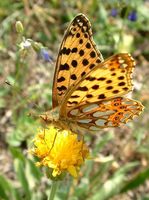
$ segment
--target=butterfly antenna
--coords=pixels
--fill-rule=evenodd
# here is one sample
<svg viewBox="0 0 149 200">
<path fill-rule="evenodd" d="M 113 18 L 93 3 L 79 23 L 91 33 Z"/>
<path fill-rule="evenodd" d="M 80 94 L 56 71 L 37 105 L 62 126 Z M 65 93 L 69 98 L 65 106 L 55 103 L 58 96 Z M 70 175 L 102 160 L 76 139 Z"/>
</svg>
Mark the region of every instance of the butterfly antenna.
<svg viewBox="0 0 149 200">
<path fill-rule="evenodd" d="M 7 80 L 5 80 L 5 84 L 10 85 L 8 86 L 12 86 L 12 84 Z"/>
<path fill-rule="evenodd" d="M 23 93 L 20 93 L 19 99 L 21 100 L 23 96 L 23 99 L 25 99 L 29 105 L 30 104 L 32 103 L 34 106 L 36 108 L 40 110 L 41 110 L 41 109 L 37 103 L 33 103 L 31 100 L 31 98 L 30 100 L 28 95 L 24 95 Z M 14 86 L 7 80 L 5 80 L 4 83 L 13 88 Z M 30 114 L 29 112 L 29 116 L 32 116 Z M 21 97 L 20 98 L 20 96 L 21 96 Z"/>
</svg>

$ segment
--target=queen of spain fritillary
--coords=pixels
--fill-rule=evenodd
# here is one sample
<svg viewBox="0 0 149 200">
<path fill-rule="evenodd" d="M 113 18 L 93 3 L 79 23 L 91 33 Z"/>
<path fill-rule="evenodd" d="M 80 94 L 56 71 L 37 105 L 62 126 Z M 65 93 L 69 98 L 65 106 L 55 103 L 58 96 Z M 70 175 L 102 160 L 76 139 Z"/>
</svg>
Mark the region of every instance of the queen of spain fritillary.
<svg viewBox="0 0 149 200">
<path fill-rule="evenodd" d="M 101 54 L 97 49 L 92 37 L 91 25 L 88 19 L 82 14 L 78 14 L 73 20 L 67 29 L 62 42 L 57 59 L 53 85 L 53 100 L 52 98 L 53 107 L 52 111 L 41 116 L 46 122 L 50 122 L 61 128 L 70 129 L 76 132 L 91 131 L 98 131 L 102 128 L 111 127 L 116 127 L 126 123 L 129 120 L 133 119 L 133 117 L 139 115 L 143 109 L 143 105 L 139 102 L 125 97 L 123 96 L 132 90 L 132 80 L 131 75 L 136 64 L 130 54 L 126 53 L 121 53 L 114 55 L 104 61 Z"/>
</svg>

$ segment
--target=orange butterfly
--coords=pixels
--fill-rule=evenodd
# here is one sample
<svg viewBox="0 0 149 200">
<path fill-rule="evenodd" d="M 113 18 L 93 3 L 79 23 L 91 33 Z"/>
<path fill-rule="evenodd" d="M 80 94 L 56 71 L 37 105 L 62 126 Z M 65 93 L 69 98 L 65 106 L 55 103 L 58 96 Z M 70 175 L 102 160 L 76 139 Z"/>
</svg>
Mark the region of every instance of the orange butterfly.
<svg viewBox="0 0 149 200">
<path fill-rule="evenodd" d="M 133 58 L 127 53 L 121 53 L 114 55 L 104 61 L 101 54 L 96 48 L 92 35 L 91 25 L 89 21 L 83 14 L 78 14 L 73 20 L 69 26 L 64 36 L 57 59 L 53 85 L 53 109 L 48 113 L 40 116 L 47 122 L 50 122 L 61 128 L 70 129 L 76 132 L 89 131 L 97 131 L 102 128 L 111 127 L 116 127 L 127 122 L 127 121 L 140 114 L 143 109 L 143 105 L 141 103 L 123 96 L 132 90 L 132 81 L 131 77 L 135 64 Z"/>
</svg>

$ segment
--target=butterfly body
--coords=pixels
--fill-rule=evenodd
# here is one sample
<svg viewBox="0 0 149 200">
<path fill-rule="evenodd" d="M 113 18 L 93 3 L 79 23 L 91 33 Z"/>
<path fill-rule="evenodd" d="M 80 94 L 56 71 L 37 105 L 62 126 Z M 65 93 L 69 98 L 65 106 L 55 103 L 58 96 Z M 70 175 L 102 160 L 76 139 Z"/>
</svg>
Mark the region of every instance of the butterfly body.
<svg viewBox="0 0 149 200">
<path fill-rule="evenodd" d="M 59 107 L 56 107 L 56 108 L 46 112 L 38 116 L 47 124 L 51 124 L 60 129 L 69 129 L 68 121 L 62 118 L 60 118 L 59 113 Z"/>
<path fill-rule="evenodd" d="M 102 128 L 112 127 L 116 127 L 124 124 L 135 116 L 139 115 L 143 109 L 143 107 L 141 103 L 123 96 L 131 91 L 133 86 L 132 81 L 132 75 L 135 65 L 134 59 L 127 53 L 121 53 L 114 55 L 104 61 L 101 54 L 97 49 L 92 37 L 91 25 L 88 19 L 83 14 L 79 14 L 73 19 L 64 36 L 59 52 L 56 64 L 56 67 L 53 84 L 52 111 L 42 116 L 45 122 L 53 123 L 56 126 L 63 129 L 69 129 L 77 132 L 98 131 Z"/>
</svg>

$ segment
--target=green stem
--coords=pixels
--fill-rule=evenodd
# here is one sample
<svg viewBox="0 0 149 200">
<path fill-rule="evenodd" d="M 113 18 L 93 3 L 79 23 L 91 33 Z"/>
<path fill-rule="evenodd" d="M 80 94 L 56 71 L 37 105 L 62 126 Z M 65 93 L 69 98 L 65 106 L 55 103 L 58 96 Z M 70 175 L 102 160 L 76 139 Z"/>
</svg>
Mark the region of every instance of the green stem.
<svg viewBox="0 0 149 200">
<path fill-rule="evenodd" d="M 49 196 L 48 195 L 48 200 L 53 200 L 55 196 L 58 185 L 58 181 L 53 181 L 52 185 Z"/>
</svg>

